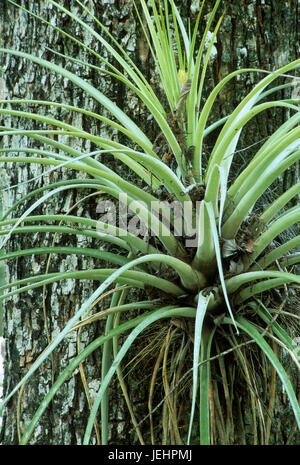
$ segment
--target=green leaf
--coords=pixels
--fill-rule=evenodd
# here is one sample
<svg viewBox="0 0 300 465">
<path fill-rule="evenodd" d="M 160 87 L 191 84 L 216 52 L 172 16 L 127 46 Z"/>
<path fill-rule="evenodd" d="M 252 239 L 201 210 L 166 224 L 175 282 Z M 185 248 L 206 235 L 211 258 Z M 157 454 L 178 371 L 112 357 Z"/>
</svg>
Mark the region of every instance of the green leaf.
<svg viewBox="0 0 300 465">
<path fill-rule="evenodd" d="M 136 124 L 113 102 L 97 89 L 83 79 L 60 66 L 35 56 L 19 51 L 0 48 L 0 52 L 17 56 L 27 59 L 41 66 L 45 67 L 58 74 L 68 79 L 83 90 L 101 104 L 126 128 L 131 132 L 135 132 L 145 143 L 149 145 L 150 149 L 153 147 L 149 140 Z"/>
<path fill-rule="evenodd" d="M 211 226 L 208 214 L 204 201 L 200 202 L 199 215 L 197 227 L 197 232 L 198 240 L 197 249 L 193 261 L 193 267 L 197 269 L 201 270 L 206 273 L 206 275 L 211 277 L 214 276 L 217 267 L 216 262 L 216 256 L 215 245 L 213 235 L 211 230 Z"/>
<path fill-rule="evenodd" d="M 221 124 L 222 124 L 229 119 L 229 116 L 222 119 L 213 124 L 206 130 L 205 129 L 206 124 L 209 117 L 210 112 L 213 106 L 218 94 L 229 81 L 236 76 L 240 74 L 252 71 L 253 72 L 264 72 L 254 68 L 247 68 L 245 69 L 238 70 L 231 73 L 220 81 L 220 82 L 212 91 L 206 101 L 203 107 L 199 117 L 195 132 L 194 143 L 195 147 L 194 156 L 193 166 L 195 173 L 195 178 L 197 182 L 202 182 L 202 164 L 201 160 L 202 154 L 203 140 L 206 135 Z"/>
<path fill-rule="evenodd" d="M 292 338 L 288 335 L 284 328 L 276 321 L 271 322 L 273 321 L 273 316 L 264 305 L 263 302 L 262 303 L 260 299 L 256 299 L 255 298 L 256 302 L 250 302 L 250 306 L 255 309 L 257 313 L 268 326 L 272 322 L 272 329 L 279 339 L 292 351 L 294 347 Z"/>
<path fill-rule="evenodd" d="M 210 362 L 202 363 L 209 359 L 210 357 L 212 340 L 215 332 L 215 327 L 211 331 L 207 328 L 203 328 L 202 342 L 201 349 L 201 363 L 200 370 L 200 400 L 199 404 L 200 410 L 200 445 L 211 445 L 210 428 L 210 412 L 209 397 L 210 375 Z"/>
<path fill-rule="evenodd" d="M 38 247 L 30 249 L 23 249 L 19 251 L 14 252 L 10 252 L 0 255 L 0 260 L 7 260 L 18 257 L 31 255 L 30 256 L 41 254 L 62 254 L 69 255 L 74 254 L 78 256 L 83 255 L 91 257 L 102 260 L 105 260 L 115 264 L 122 265 L 129 262 L 129 259 L 121 255 L 108 252 L 100 250 L 96 250 L 91 248 L 81 247 L 75 247 L 55 246 L 53 247 Z"/>
<path fill-rule="evenodd" d="M 229 156 L 235 152 L 236 147 L 242 127 L 241 126 L 244 117 L 248 118 L 249 112 L 257 101 L 260 94 L 271 82 L 281 75 L 293 69 L 296 69 L 300 67 L 300 60 L 296 60 L 273 72 L 260 81 L 254 88 L 242 101 L 232 113 L 226 122 L 218 137 L 210 158 L 206 176 L 208 180 L 211 172 L 215 164 L 221 165 L 223 159 Z M 272 106 L 272 102 L 267 104 Z"/>
<path fill-rule="evenodd" d="M 253 264 L 249 269 L 249 271 L 256 271 L 267 268 L 273 263 L 277 260 L 282 260 L 282 264 L 287 264 L 283 266 L 287 266 L 291 257 L 290 255 L 285 255 L 289 252 L 294 248 L 299 249 L 300 245 L 300 234 L 280 246 L 276 248 L 267 254 L 262 256 L 259 260 L 255 260 Z"/>
<path fill-rule="evenodd" d="M 194 340 L 193 365 L 193 375 L 192 398 L 192 403 L 190 417 L 188 436 L 187 443 L 188 445 L 190 442 L 192 432 L 195 409 L 196 401 L 196 397 L 198 389 L 198 376 L 201 340 L 202 338 L 202 328 L 204 319 L 209 302 L 211 300 L 212 294 L 204 297 L 201 291 L 198 298 L 195 323 Z M 202 344 L 206 344 L 205 337 L 202 341 Z M 203 352 L 207 352 L 207 348 L 203 348 Z M 204 394 L 200 389 L 200 395 Z M 204 379 L 200 378 L 202 382 L 202 384 Z M 201 432 L 202 430 L 202 421 L 201 423 Z"/>
<path fill-rule="evenodd" d="M 181 267 L 180 261 L 172 257 L 163 257 L 154 254 L 135 259 L 109 274 L 109 275 L 104 281 L 91 295 L 83 304 L 78 311 L 68 322 L 64 328 L 52 342 L 48 346 L 41 356 L 34 362 L 26 374 L 16 386 L 12 390 L 8 396 L 4 399 L 3 404 L 5 404 L 30 377 L 36 370 L 52 352 L 65 337 L 66 335 L 79 320 L 88 310 L 95 300 L 114 282 L 119 281 L 123 273 L 133 267 L 142 263 L 150 261 L 170 261 L 176 266 Z M 93 273 L 94 270 L 89 270 L 84 273 Z M 46 280 L 40 282 L 44 284 Z M 67 276 L 69 273 L 63 273 Z M 150 275 L 148 275 L 148 283 Z M 69 276 L 73 274 L 70 272 Z M 186 265 L 187 264 L 182 264 L 182 266 Z M 37 279 L 35 276 L 33 279 Z"/>
<path fill-rule="evenodd" d="M 225 302 L 227 306 L 230 316 L 235 327 L 238 333 L 238 329 L 235 323 L 235 321 L 229 300 L 227 292 L 226 283 L 224 277 L 222 260 L 219 242 L 218 232 L 217 230 L 213 208 L 211 203 L 204 202 L 206 207 L 209 218 L 211 229 L 212 234 L 214 242 L 219 275 L 224 296 Z"/>
<path fill-rule="evenodd" d="M 261 279 L 265 279 L 266 281 L 271 278 L 286 280 L 286 282 L 293 282 L 300 283 L 300 277 L 292 273 L 282 272 L 281 271 L 265 270 L 263 271 L 259 270 L 257 271 L 249 272 L 245 273 L 226 279 L 226 286 L 229 293 L 231 294 L 237 291 L 241 286 L 255 281 Z"/>
<path fill-rule="evenodd" d="M 57 392 L 61 386 L 72 374 L 77 367 L 81 363 L 94 351 L 103 344 L 113 338 L 117 334 L 121 334 L 126 331 L 127 331 L 136 326 L 139 322 L 145 318 L 145 315 L 139 315 L 138 317 L 132 318 L 127 321 L 118 327 L 110 331 L 109 334 L 100 336 L 93 341 L 72 360 L 55 381 L 39 406 L 28 426 L 26 428 L 21 439 L 20 444 L 23 445 L 27 444 L 32 434 L 42 415 Z M 21 380 L 20 386 L 21 385 L 26 381 Z M 14 394 L 12 392 L 9 397 Z"/>
<path fill-rule="evenodd" d="M 296 206 L 291 208 L 278 217 L 274 219 L 274 221 L 268 225 L 268 227 L 265 232 L 262 233 L 257 240 L 255 246 L 253 253 L 246 257 L 244 261 L 246 268 L 255 261 L 258 256 L 267 248 L 274 238 L 294 224 L 300 221 L 300 206 Z"/>
<path fill-rule="evenodd" d="M 237 321 L 237 325 L 243 330 L 250 335 L 257 344 L 261 349 L 265 355 L 269 360 L 275 369 L 280 379 L 289 399 L 291 406 L 293 410 L 298 427 L 300 430 L 300 409 L 299 404 L 289 377 L 272 349 L 252 323 L 240 316 Z M 224 318 L 224 323 L 233 324 L 228 318 Z"/>
<path fill-rule="evenodd" d="M 163 318 L 168 318 L 178 316 L 191 317 L 195 317 L 195 308 L 173 308 L 167 307 L 155 311 L 149 315 L 145 315 L 143 320 L 133 330 L 122 345 L 110 368 L 102 382 L 99 390 L 95 399 L 94 404 L 89 417 L 84 437 L 83 444 L 88 446 L 90 439 L 90 437 L 94 421 L 104 394 L 111 380 L 122 360 L 139 334 L 146 328 L 156 321 Z"/>
</svg>

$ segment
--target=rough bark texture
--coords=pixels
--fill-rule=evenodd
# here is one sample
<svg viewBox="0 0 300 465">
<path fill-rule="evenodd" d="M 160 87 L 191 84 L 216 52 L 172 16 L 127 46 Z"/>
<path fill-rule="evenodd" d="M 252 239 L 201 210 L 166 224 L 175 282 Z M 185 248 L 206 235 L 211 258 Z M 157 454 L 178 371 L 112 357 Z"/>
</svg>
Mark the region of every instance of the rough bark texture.
<svg viewBox="0 0 300 465">
<path fill-rule="evenodd" d="M 206 84 L 208 90 L 228 73 L 238 67 L 260 67 L 271 70 L 296 58 L 299 50 L 299 26 L 297 22 L 298 0 L 281 1 L 273 0 L 235 0 L 223 3 L 224 18 L 216 45 L 215 54 Z M 68 281 L 62 286 L 49 286 L 45 291 L 45 300 L 41 289 L 20 295 L 5 302 L 4 334 L 6 341 L 6 351 L 4 393 L 8 393 L 47 345 L 43 306 L 44 299 L 49 334 L 52 339 L 91 292 L 91 283 Z M 95 57 L 89 56 L 70 40 L 63 37 L 49 26 L 4 1 L 0 7 L 0 46 L 24 51 L 49 59 L 68 67 L 64 59 L 51 53 L 46 47 L 65 54 L 96 63 Z M 9 98 L 31 98 L 65 102 L 104 113 L 102 108 L 67 81 L 27 61 L 10 56 L 1 56 L 2 75 Z M 65 383 L 44 415 L 31 440 L 31 444 L 81 444 L 87 419 L 88 407 L 79 373 Z M 147 76 L 152 79 L 151 64 L 130 0 L 104 0 L 100 2 L 90 0 L 85 2 L 143 69 Z M 72 333 L 55 352 L 53 360 L 48 360 L 25 387 L 19 407 L 21 432 L 31 418 L 52 382 L 76 353 L 76 336 Z M 108 75 L 100 75 L 92 70 L 77 66 L 78 75 L 91 82 L 146 127 L 146 118 L 136 98 L 129 94 L 120 83 L 112 81 Z M 37 2 L 20 0 L 20 4 L 83 41 L 106 58 L 106 53 L 94 39 L 81 31 L 67 15 L 60 14 L 44 0 Z M 131 427 L 122 395 L 116 388 L 111 391 L 111 444 L 128 444 L 138 440 L 129 432 Z M 254 76 L 245 75 L 222 95 L 215 110 L 221 116 L 226 115 L 254 84 Z M 42 172 L 40 167 L 9 163 L 1 167 L 0 180 L 3 186 L 15 185 Z M 45 270 L 47 257 L 38 256 L 7 263 L 7 273 L 11 281 L 27 277 L 29 268 L 37 273 Z M 287 117 L 283 110 L 278 110 L 275 117 L 264 120 L 264 125 L 259 118 L 244 140 L 244 147 L 264 138 Z M 22 184 L 4 194 L 4 205 L 6 209 L 33 188 L 55 180 L 71 176 L 70 171 L 64 169 L 48 177 L 41 178 L 34 184 Z M 16 444 L 18 440 L 17 423 L 17 395 L 5 409 L 1 439 L 4 444 Z M 51 109 L 52 115 L 70 123 L 106 137 L 117 137 L 101 123 L 91 125 L 87 117 Z M 62 213 L 66 212 L 85 194 L 70 191 L 53 199 L 39 211 Z M 99 264 L 93 259 L 66 257 L 60 262 L 54 256 L 51 260 L 50 271 L 91 268 Z M 10 250 L 51 244 L 54 237 L 39 235 L 33 236 L 14 236 Z M 84 367 L 90 389 L 96 392 L 99 386 L 100 355 L 97 351 Z M 142 390 L 137 381 L 132 391 L 136 394 L 132 399 L 140 420 L 146 412 L 146 385 Z M 85 345 L 103 331 L 103 325 L 96 324 L 82 330 L 81 341 Z M 96 217 L 94 200 L 85 200 L 72 213 Z M 184 16 L 194 18 L 199 6 L 199 1 L 186 1 L 182 10 Z M 6 117 L 5 124 L 14 127 L 34 128 L 34 123 L 26 120 L 12 122 Z M 32 146 L 32 140 L 12 138 L 3 143 Z M 69 142 L 86 151 L 94 150 L 89 143 L 78 140 Z M 66 7 L 77 13 L 81 10 L 74 0 L 64 1 Z M 73 238 L 57 236 L 55 244 L 66 245 L 73 242 Z M 91 246 L 91 241 L 77 236 L 78 246 Z M 273 441 L 280 443 L 286 439 L 279 428 Z M 106 161 L 117 169 L 123 169 L 108 156 Z M 241 163 L 252 153 L 241 152 Z M 91 19 L 80 13 L 83 18 L 92 24 Z M 208 1 L 206 8 L 210 10 L 213 2 Z M 94 241 L 93 247 L 100 246 Z"/>
</svg>

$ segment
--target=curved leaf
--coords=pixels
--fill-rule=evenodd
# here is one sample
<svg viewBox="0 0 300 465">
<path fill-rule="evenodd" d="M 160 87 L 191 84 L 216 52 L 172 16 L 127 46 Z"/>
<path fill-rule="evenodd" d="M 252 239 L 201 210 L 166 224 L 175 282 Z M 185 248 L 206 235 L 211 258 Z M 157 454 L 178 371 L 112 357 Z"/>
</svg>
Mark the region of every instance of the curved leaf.
<svg viewBox="0 0 300 465">
<path fill-rule="evenodd" d="M 299 404 L 289 377 L 272 349 L 252 323 L 240 316 L 237 321 L 237 325 L 243 330 L 251 336 L 258 345 L 274 367 L 284 387 L 289 399 L 291 406 L 293 410 L 298 427 L 300 430 L 300 409 Z M 225 317 L 224 323 L 232 324 L 231 320 Z"/>
</svg>

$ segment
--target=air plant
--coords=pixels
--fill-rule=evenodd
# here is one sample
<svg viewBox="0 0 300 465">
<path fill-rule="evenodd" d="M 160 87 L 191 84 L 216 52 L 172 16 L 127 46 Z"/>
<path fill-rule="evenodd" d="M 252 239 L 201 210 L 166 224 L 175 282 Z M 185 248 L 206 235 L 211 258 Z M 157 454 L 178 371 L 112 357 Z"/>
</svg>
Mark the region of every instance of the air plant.
<svg viewBox="0 0 300 465">
<path fill-rule="evenodd" d="M 6 283 L 0 287 L 0 300 L 66 279 L 90 279 L 100 284 L 2 402 L 4 406 L 71 331 L 80 331 L 82 326 L 106 317 L 106 331 L 78 353 L 58 376 L 26 428 L 19 443 L 27 444 L 42 415 L 65 380 L 67 380 L 95 349 L 103 346 L 101 386 L 92 404 L 83 443 L 88 445 L 99 409 L 101 409 L 101 444 L 108 443 L 109 384 L 116 373 L 125 396 L 140 443 L 144 443 L 122 373 L 122 362 L 137 339 L 155 325 L 162 325 L 163 321 L 190 321 L 192 330 L 168 369 L 168 351 L 172 342 L 172 332 L 164 334 L 155 365 L 149 394 L 151 436 L 154 441 L 151 409 L 155 380 L 161 365 L 164 385 L 163 442 L 176 444 L 195 442 L 194 428 L 199 420 L 199 444 L 210 444 L 214 442 L 213 431 L 216 427 L 222 440 L 231 442 L 233 373 L 226 372 L 220 347 L 220 338 L 229 344 L 229 352 L 235 353 L 238 368 L 249 383 L 255 429 L 255 406 L 258 398 L 252 394 L 256 384 L 246 356 L 247 348 L 256 345 L 267 363 L 282 382 L 295 417 L 300 427 L 299 406 L 292 383 L 273 345 L 283 346 L 299 369 L 299 360 L 295 357 L 294 344 L 287 331 L 275 319 L 265 296 L 271 296 L 274 289 L 293 289 L 296 292 L 300 277 L 295 272 L 299 257 L 300 235 L 296 235 L 276 248 L 273 241 L 300 221 L 300 205 L 289 207 L 289 203 L 300 191 L 299 182 L 259 211 L 255 207 L 271 184 L 300 159 L 299 100 L 270 100 L 268 97 L 279 88 L 270 86 L 280 77 L 300 67 L 300 59 L 271 72 L 251 68 L 236 70 L 223 78 L 204 100 L 205 78 L 211 53 L 222 17 L 217 22 L 212 34 L 209 35 L 220 1 L 217 0 L 208 20 L 199 47 L 197 31 L 205 2 L 203 2 L 192 33 L 188 33 L 173 0 L 151 1 L 151 11 L 144 0 L 135 8 L 165 97 L 165 106 L 139 68 L 101 22 L 78 0 L 77 3 L 101 28 L 101 36 L 79 16 L 53 0 L 47 2 L 70 17 L 87 32 L 97 39 L 123 70 L 118 69 L 98 54 L 99 70 L 104 62 L 108 73 L 133 92 L 152 117 L 159 129 L 150 137 L 118 106 L 89 83 L 68 69 L 36 56 L 15 50 L 0 49 L 1 53 L 29 60 L 71 81 L 73 84 L 99 102 L 112 116 L 112 118 L 57 101 L 1 100 L 0 114 L 30 119 L 52 129 L 28 130 L 1 126 L 1 136 L 26 136 L 39 144 L 33 149 L 26 146 L 1 147 L 0 164 L 23 162 L 48 166 L 46 173 L 63 167 L 90 175 L 56 182 L 32 191 L 3 214 L 0 222 L 1 249 L 8 248 L 14 234 L 31 234 L 41 231 L 50 233 L 77 234 L 98 239 L 119 248 L 120 254 L 93 248 L 50 246 L 4 253 L 0 261 L 35 254 L 82 254 L 111 263 L 111 268 L 32 274 L 18 282 Z M 276 107 L 288 108 L 293 115 L 266 140 L 238 176 L 231 169 L 242 131 L 253 118 Z M 106 217 L 90 219 L 72 215 L 55 214 L 33 215 L 39 205 L 69 189 L 89 189 L 112 200 L 107 204 L 99 202 L 98 213 L 106 213 Z M 115 129 L 126 138 L 127 144 L 92 134 L 42 113 L 31 113 L 21 108 L 33 102 L 39 108 L 61 107 L 71 112 L 82 113 Z M 228 83 L 248 72 L 260 78 L 230 115 L 212 122 L 210 116 L 218 97 Z M 181 421 L 175 395 L 184 376 L 184 361 L 192 341 L 191 394 L 188 427 L 183 438 L 178 425 Z M 231 423 L 226 428 L 218 416 L 220 401 L 211 369 L 218 366 L 226 387 L 229 377 L 229 390 L 224 386 Z M 132 171 L 143 187 L 124 179 L 101 162 L 101 154 L 109 153 Z M 53 135 L 87 139 L 97 147 L 96 152 L 84 153 L 52 137 Z M 207 136 L 219 131 L 207 162 L 203 159 L 203 147 Z M 111 296 L 110 307 L 97 313 L 91 311 L 105 293 Z M 141 302 L 126 302 L 130 287 L 141 289 Z M 122 312 L 137 309 L 136 316 L 120 322 Z M 74 37 L 67 35 L 86 51 L 96 53 Z M 73 57 L 64 57 L 69 62 L 89 66 Z M 147 235 L 148 241 L 135 233 L 134 226 Z M 22 216 L 14 216 L 17 207 L 25 206 Z M 170 387 L 168 370 L 173 370 L 174 382 Z M 128 223 L 128 212 L 135 213 L 130 228 Z M 107 221 L 107 207 L 109 205 L 112 221 Z M 118 340 L 121 335 L 128 334 L 120 345 Z M 199 419 L 197 420 L 194 413 L 199 408 Z M 53 25 L 62 35 L 67 33 Z"/>
</svg>

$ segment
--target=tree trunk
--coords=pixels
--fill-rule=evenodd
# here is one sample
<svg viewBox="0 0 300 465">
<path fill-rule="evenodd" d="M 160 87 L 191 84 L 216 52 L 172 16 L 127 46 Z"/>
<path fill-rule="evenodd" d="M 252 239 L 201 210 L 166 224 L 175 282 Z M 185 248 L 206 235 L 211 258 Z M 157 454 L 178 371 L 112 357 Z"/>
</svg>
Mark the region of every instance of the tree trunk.
<svg viewBox="0 0 300 465">
<path fill-rule="evenodd" d="M 272 70 L 296 58 L 299 51 L 297 14 L 298 0 L 281 1 L 269 0 L 236 0 L 222 3 L 218 17 L 223 10 L 224 16 L 206 84 L 207 91 L 235 68 L 254 67 Z M 6 345 L 4 395 L 10 392 L 47 345 L 92 292 L 91 282 L 67 280 L 60 286 L 53 285 L 8 299 L 4 305 L 4 334 Z M 67 60 L 47 49 L 99 65 L 95 56 L 89 55 L 70 39 L 61 35 L 49 25 L 4 1 L 0 7 L 0 28 L 1 46 L 27 52 L 56 62 L 68 68 Z M 105 114 L 98 104 L 66 80 L 26 60 L 11 56 L 0 56 L 0 62 L 7 98 L 19 99 L 23 98 L 64 102 Z M 30 444 L 82 444 L 89 408 L 79 371 L 62 386 L 30 440 Z M 5 444 L 15 444 L 53 382 L 78 351 L 75 331 L 57 347 L 53 357 L 38 370 L 18 396 L 14 396 L 4 411 L 1 441 Z M 99 2 L 89 0 L 86 4 L 149 77 L 153 79 L 151 63 L 131 0 L 110 0 Z M 3 192 L 3 207 L 5 211 L 17 200 L 33 189 L 59 179 L 75 177 L 68 169 L 61 169 L 30 183 L 23 183 L 43 172 L 41 166 L 8 163 L 0 168 L 0 181 L 2 187 L 19 186 Z M 136 98 L 118 82 L 112 80 L 110 75 L 74 64 L 77 74 L 94 85 L 133 117 L 151 135 L 151 128 Z M 66 15 L 60 13 L 45 0 L 34 2 L 19 0 L 21 5 L 85 43 L 106 59 L 107 54 L 95 40 L 85 33 Z M 110 439 L 111 444 L 139 443 L 131 429 L 125 403 L 116 382 L 111 392 L 110 411 L 111 426 Z M 10 250 L 51 245 L 53 241 L 61 245 L 77 244 L 82 247 L 100 247 L 98 240 L 88 239 L 37 234 L 33 236 L 15 235 L 9 246 Z M 253 85 L 256 77 L 244 75 L 222 94 L 215 109 L 216 115 L 226 116 Z M 104 124 L 91 122 L 88 117 L 49 107 L 38 109 L 32 104 L 30 110 L 50 112 L 55 117 L 104 137 L 117 137 Z M 46 271 L 48 256 L 35 256 L 8 262 L 6 266 L 7 279 L 14 281 L 28 276 L 29 270 L 39 273 Z M 284 110 L 277 110 L 263 125 L 259 117 L 245 136 L 243 149 L 267 137 L 287 116 Z M 47 205 L 39 208 L 40 212 L 68 213 L 88 192 L 67 191 L 51 199 Z M 49 271 L 93 268 L 100 265 L 95 259 L 68 257 L 58 262 L 58 258 L 50 257 Z M 129 377 L 133 403 L 140 421 L 147 413 L 148 380 L 143 385 Z M 96 351 L 84 368 L 90 393 L 96 393 L 100 383 L 100 354 Z M 81 201 L 71 213 L 97 219 L 94 197 Z M 105 330 L 102 322 L 86 327 L 81 332 L 81 342 L 86 345 Z M 31 120 L 2 118 L 1 126 L 35 128 L 35 124 Z M 194 19 L 200 2 L 188 0 L 182 7 L 182 16 Z M 34 146 L 32 140 L 16 136 L 3 139 L 5 146 Z M 84 14 L 75 0 L 65 0 L 66 7 L 93 25 L 93 21 Z M 87 141 L 75 139 L 69 142 L 84 152 L 96 150 Z M 123 168 L 108 155 L 104 160 L 119 173 Z M 241 151 L 241 164 L 251 156 L 251 149 Z M 147 440 L 148 421 L 141 426 Z M 207 1 L 206 10 L 210 12 L 213 2 Z M 284 440 L 281 431 L 277 437 L 278 443 Z M 20 205 L 18 212 L 24 211 L 25 205 Z M 96 444 L 97 440 L 95 433 L 91 442 Z M 285 97 L 290 91 L 282 90 Z"/>
</svg>

